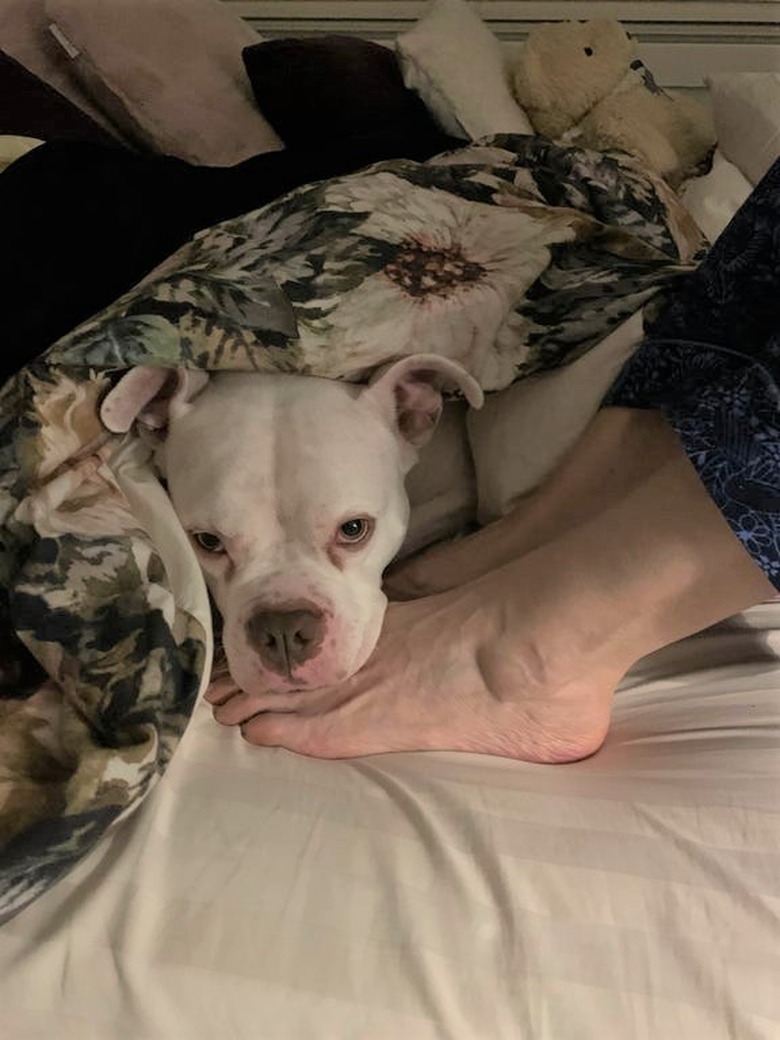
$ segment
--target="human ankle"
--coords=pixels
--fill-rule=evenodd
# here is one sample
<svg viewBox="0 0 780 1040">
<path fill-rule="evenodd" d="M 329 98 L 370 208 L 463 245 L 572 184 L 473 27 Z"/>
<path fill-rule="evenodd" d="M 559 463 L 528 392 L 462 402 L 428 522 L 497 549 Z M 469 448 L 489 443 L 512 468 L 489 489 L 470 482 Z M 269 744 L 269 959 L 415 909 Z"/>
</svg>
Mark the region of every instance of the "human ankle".
<svg viewBox="0 0 780 1040">
<path fill-rule="evenodd" d="M 680 452 L 652 473 L 620 501 L 541 549 L 548 566 L 557 570 L 557 602 L 569 605 L 560 618 L 560 625 L 577 635 L 584 650 L 587 640 L 616 660 L 628 659 L 627 667 L 644 655 L 701 630 L 772 596 L 774 589 L 735 536 L 700 481 L 688 459 Z M 575 615 L 583 620 L 578 626 Z"/>
</svg>

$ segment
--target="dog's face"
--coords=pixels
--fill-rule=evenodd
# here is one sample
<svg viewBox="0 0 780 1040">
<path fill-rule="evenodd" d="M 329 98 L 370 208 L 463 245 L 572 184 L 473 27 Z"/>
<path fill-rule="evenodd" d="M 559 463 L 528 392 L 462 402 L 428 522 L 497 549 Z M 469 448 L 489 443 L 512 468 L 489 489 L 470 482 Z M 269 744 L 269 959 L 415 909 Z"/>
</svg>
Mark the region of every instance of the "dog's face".
<svg viewBox="0 0 780 1040">
<path fill-rule="evenodd" d="M 149 398 L 143 382 L 150 370 L 135 370 L 108 395 L 101 412 L 109 428 L 127 426 L 127 416 L 166 428 L 157 450 L 157 461 L 178 516 L 191 541 L 223 621 L 223 639 L 229 670 L 236 683 L 247 692 L 300 689 L 337 683 L 357 671 L 369 656 L 378 637 L 387 601 L 381 590 L 381 574 L 401 546 L 410 513 L 403 480 L 416 458 L 416 448 L 432 434 L 442 405 L 439 386 L 444 378 L 461 386 L 476 405 L 482 393 L 458 365 L 426 357 L 403 360 L 368 388 L 304 376 L 228 373 L 212 376 L 180 374 L 172 396 Z"/>
<path fill-rule="evenodd" d="M 285 376 L 228 376 L 216 377 L 187 412 L 171 424 L 161 460 L 174 508 L 190 537 L 222 617 L 224 646 L 233 678 L 244 690 L 317 686 L 338 681 L 358 669 L 377 640 L 385 605 L 380 576 L 401 545 L 409 516 L 404 483 L 405 467 L 392 429 L 343 384 Z"/>
</svg>

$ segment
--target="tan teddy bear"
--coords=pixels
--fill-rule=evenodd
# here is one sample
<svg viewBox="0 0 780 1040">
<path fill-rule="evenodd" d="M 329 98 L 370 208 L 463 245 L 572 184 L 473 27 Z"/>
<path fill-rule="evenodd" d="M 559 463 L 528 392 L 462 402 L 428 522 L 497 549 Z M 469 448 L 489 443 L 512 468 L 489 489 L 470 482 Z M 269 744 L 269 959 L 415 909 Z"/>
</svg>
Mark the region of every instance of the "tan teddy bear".
<svg viewBox="0 0 780 1040">
<path fill-rule="evenodd" d="M 515 95 L 538 133 L 557 141 L 603 151 L 618 149 L 634 154 L 675 185 L 695 170 L 716 143 L 712 123 L 705 108 L 691 99 L 675 96 L 659 88 L 636 54 L 636 44 L 617 21 L 601 19 L 584 22 L 563 22 L 542 25 L 531 31 L 512 72 Z"/>
</svg>

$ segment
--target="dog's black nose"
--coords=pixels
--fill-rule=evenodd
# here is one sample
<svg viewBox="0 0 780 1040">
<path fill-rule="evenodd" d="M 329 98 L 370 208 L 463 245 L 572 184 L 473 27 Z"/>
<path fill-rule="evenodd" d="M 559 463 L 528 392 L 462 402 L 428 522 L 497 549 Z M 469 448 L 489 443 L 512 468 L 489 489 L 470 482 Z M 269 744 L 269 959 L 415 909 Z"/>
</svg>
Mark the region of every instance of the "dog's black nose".
<svg viewBox="0 0 780 1040">
<path fill-rule="evenodd" d="M 273 671 L 282 673 L 292 680 L 294 668 L 318 654 L 326 628 L 322 614 L 307 610 L 272 611 L 258 610 L 246 622 L 246 632 L 249 643 L 257 652 L 264 665 Z"/>
</svg>

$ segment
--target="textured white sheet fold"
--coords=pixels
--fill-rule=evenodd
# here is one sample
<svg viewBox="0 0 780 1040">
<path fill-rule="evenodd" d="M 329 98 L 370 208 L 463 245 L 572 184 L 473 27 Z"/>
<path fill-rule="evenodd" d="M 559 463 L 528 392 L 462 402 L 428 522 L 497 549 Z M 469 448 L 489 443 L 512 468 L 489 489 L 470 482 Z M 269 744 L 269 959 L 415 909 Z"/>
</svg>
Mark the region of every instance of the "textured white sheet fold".
<svg viewBox="0 0 780 1040">
<path fill-rule="evenodd" d="M 321 762 L 243 745 L 235 731 L 218 728 L 201 705 L 168 772 L 147 803 L 67 879 L 0 931 L 0 999 L 4 1036 L 12 1040 L 214 1040 L 399 1040 L 613 1040 L 776 1040 L 780 1031 L 780 605 L 773 602 L 648 658 L 633 670 L 618 695 L 611 734 L 601 753 L 579 764 L 546 767 L 462 754 L 391 755 L 348 762 Z"/>
</svg>

